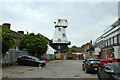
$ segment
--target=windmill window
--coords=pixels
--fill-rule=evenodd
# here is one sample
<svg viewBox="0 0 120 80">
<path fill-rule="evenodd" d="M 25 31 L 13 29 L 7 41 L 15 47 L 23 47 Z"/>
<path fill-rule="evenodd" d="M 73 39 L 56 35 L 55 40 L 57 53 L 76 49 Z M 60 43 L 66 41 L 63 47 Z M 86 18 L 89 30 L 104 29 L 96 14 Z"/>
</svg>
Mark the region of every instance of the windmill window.
<svg viewBox="0 0 120 80">
<path fill-rule="evenodd" d="M 58 31 L 61 31 L 61 28 L 58 28 Z"/>
<path fill-rule="evenodd" d="M 61 48 L 59 44 L 58 49 L 60 49 Z"/>
<path fill-rule="evenodd" d="M 61 42 L 61 39 L 58 39 L 58 42 Z"/>
<path fill-rule="evenodd" d="M 65 34 L 63 34 L 63 37 L 65 37 Z"/>
</svg>

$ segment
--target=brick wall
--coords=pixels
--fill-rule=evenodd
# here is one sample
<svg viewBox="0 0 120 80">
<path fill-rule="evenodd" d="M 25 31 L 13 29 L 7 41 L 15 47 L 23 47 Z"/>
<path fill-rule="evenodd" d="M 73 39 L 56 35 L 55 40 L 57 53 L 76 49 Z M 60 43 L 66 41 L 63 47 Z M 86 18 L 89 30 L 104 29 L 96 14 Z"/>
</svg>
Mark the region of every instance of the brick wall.
<svg viewBox="0 0 120 80">
<path fill-rule="evenodd" d="M 107 52 L 107 59 L 112 58 L 111 53 L 112 55 L 112 50 L 110 49 L 108 49 Z M 105 59 L 105 50 L 102 50 L 102 52 L 100 56 L 101 59 Z"/>
<path fill-rule="evenodd" d="M 75 60 L 77 59 L 77 55 L 75 54 L 61 54 L 61 58 L 63 61 L 64 57 L 65 56 L 66 56 L 66 60 L 68 60 L 68 56 L 71 55 L 72 55 L 74 61 Z"/>
</svg>

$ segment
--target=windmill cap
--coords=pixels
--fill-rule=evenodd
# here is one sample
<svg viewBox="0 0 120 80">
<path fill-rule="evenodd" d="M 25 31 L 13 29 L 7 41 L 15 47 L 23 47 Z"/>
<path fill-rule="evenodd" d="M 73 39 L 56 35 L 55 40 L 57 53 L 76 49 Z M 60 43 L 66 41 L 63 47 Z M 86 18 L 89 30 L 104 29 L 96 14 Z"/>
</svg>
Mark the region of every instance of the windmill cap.
<svg viewBox="0 0 120 80">
<path fill-rule="evenodd" d="M 56 24 L 57 27 L 61 26 L 66 28 L 68 26 L 68 22 L 67 19 L 58 19 L 57 23 Z"/>
</svg>

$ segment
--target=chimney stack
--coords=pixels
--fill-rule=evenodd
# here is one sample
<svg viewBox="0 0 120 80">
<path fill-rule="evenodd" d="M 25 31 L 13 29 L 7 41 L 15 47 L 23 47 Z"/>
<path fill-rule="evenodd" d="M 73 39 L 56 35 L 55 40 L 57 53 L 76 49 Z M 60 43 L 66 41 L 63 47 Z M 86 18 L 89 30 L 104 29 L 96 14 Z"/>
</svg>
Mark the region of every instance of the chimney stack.
<svg viewBox="0 0 120 80">
<path fill-rule="evenodd" d="M 18 33 L 20 33 L 24 35 L 24 31 L 18 31 Z"/>
<path fill-rule="evenodd" d="M 10 28 L 11 24 L 7 23 L 3 23 L 2 26 L 2 28 L 6 28 L 10 30 Z"/>
</svg>

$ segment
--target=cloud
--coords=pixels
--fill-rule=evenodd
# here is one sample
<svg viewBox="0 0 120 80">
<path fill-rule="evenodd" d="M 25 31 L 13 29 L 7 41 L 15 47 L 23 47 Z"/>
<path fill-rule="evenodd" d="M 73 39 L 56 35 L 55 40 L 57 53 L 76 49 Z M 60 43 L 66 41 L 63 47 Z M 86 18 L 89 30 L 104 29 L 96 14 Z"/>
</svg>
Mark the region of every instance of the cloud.
<svg viewBox="0 0 120 80">
<path fill-rule="evenodd" d="M 103 30 L 108 26 L 112 24 L 116 19 L 118 15 L 117 8 L 117 3 L 113 2 L 77 2 L 79 3 L 73 2 L 66 2 L 68 3 L 62 2 L 20 2 L 22 3 L 14 2 L 3 3 L 2 10 L 3 15 L 2 17 L 2 21 L 4 22 L 8 22 L 12 24 L 11 29 L 16 31 L 20 30 L 24 30 L 24 31 L 28 30 L 29 32 L 40 33 L 49 38 L 50 39 L 52 39 L 54 32 L 54 21 L 57 21 L 57 19 L 62 18 L 64 18 L 68 20 L 68 26 L 66 29 L 67 38 L 72 42 L 72 44 L 79 46 L 97 38 L 98 36 L 102 34 Z"/>
</svg>

